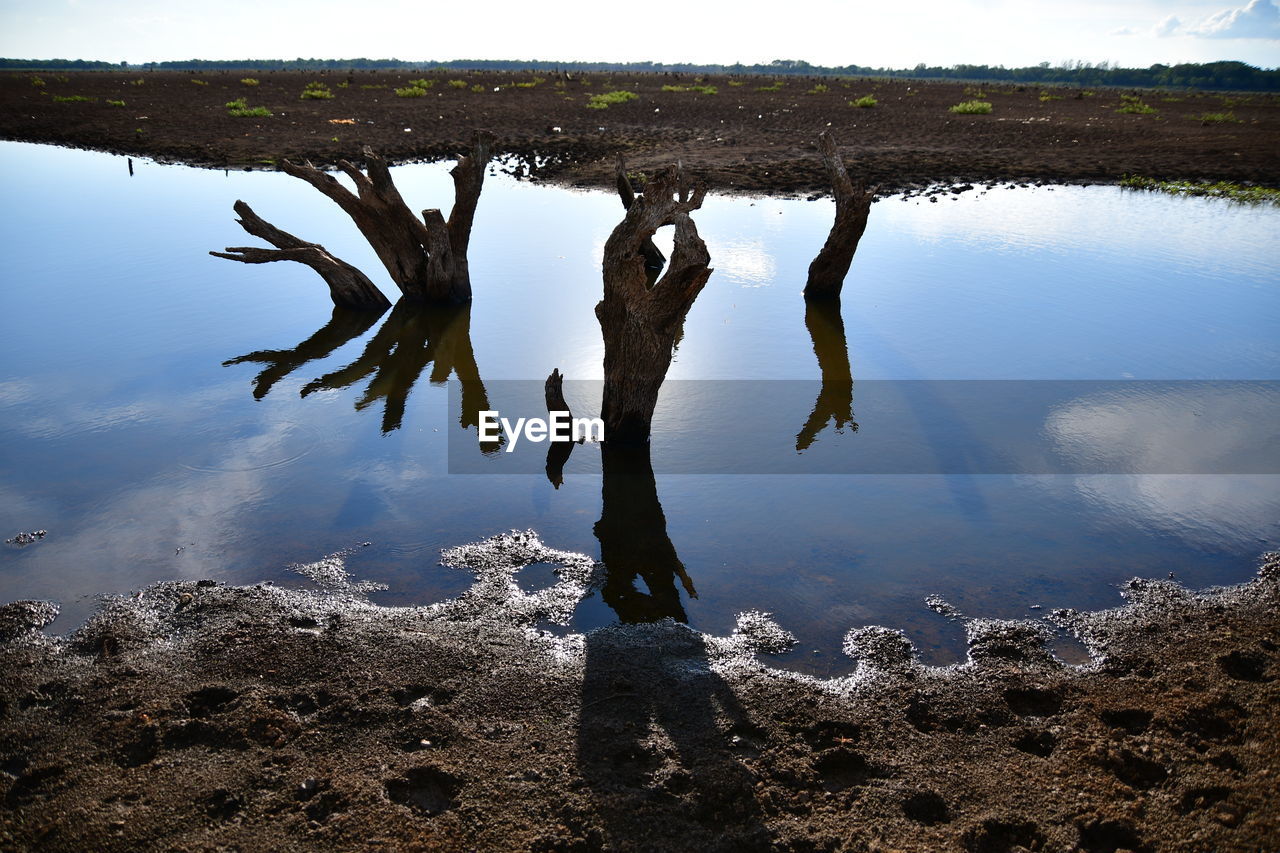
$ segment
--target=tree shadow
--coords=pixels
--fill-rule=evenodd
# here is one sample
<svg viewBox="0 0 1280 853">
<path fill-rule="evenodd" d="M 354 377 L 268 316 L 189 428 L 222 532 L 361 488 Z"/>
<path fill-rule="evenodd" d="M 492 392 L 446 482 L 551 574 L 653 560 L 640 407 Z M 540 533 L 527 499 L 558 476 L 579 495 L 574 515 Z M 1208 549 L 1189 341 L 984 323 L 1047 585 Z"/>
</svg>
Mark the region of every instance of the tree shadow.
<svg viewBox="0 0 1280 853">
<path fill-rule="evenodd" d="M 690 845 L 712 849 L 741 850 L 768 849 L 771 841 L 754 794 L 755 777 L 733 744 L 747 744 L 746 734 L 757 732 L 730 688 L 711 667 L 703 635 L 689 629 L 680 591 L 696 598 L 695 587 L 667 534 L 665 516 L 659 501 L 647 445 L 621 448 L 605 443 L 602 448 L 602 513 L 595 527 L 605 573 L 601 596 L 629 629 L 603 628 L 587 634 L 578 745 L 579 769 L 592 791 L 593 804 L 611 844 L 619 849 L 635 847 L 638 838 L 645 849 L 687 849 Z"/>
<path fill-rule="evenodd" d="M 834 421 L 836 433 L 842 433 L 847 425 L 851 433 L 859 430 L 853 411 L 853 383 L 844 326 L 838 300 L 806 300 L 805 322 L 809 332 L 822 377 L 822 386 L 811 413 L 796 438 L 796 451 L 802 452 L 810 447 L 830 422 Z"/>
</svg>

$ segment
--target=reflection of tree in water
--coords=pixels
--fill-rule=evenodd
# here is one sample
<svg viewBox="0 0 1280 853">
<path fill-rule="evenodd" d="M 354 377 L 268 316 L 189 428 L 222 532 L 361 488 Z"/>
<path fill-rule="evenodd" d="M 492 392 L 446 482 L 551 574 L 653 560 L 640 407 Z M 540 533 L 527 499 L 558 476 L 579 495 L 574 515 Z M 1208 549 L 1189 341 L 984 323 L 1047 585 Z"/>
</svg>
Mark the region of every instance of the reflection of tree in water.
<svg viewBox="0 0 1280 853">
<path fill-rule="evenodd" d="M 837 434 L 842 432 L 847 425 L 852 433 L 859 428 L 853 413 L 853 383 L 845 333 L 838 300 L 807 300 L 806 305 L 805 322 L 810 334 L 822 377 L 822 385 L 812 411 L 796 438 L 796 450 L 801 452 L 810 447 L 830 421 L 834 421 Z"/>
<path fill-rule="evenodd" d="M 267 365 L 254 379 L 253 397 L 260 400 L 265 397 L 276 383 L 306 363 L 327 357 L 333 352 L 350 341 L 364 334 L 383 313 L 352 309 L 336 306 L 329 321 L 312 335 L 290 350 L 261 350 L 224 361 L 224 366 L 246 363 L 258 363 Z"/>
<path fill-rule="evenodd" d="M 303 397 L 320 390 L 345 388 L 373 374 L 362 397 L 354 405 L 361 411 L 381 399 L 384 403 L 382 429 L 385 434 L 401 426 L 409 394 L 424 369 L 430 364 L 429 382 L 443 383 L 453 374 L 459 380 L 462 396 L 460 424 L 464 429 L 478 425 L 478 412 L 490 408 L 486 391 L 478 371 L 470 338 L 470 305 L 426 305 L 398 302 L 376 333 L 369 340 L 360 356 L 344 367 L 307 383 L 301 391 Z M 275 383 L 304 364 L 324 357 L 366 331 L 379 315 L 335 309 L 333 319 L 324 327 L 292 350 L 266 350 L 229 360 L 223 364 L 258 362 L 269 365 L 255 380 L 254 396 L 261 400 Z M 485 453 L 498 449 L 502 440 L 480 446 Z"/>
<path fill-rule="evenodd" d="M 695 839 L 666 837 L 672 826 L 693 820 L 708 828 L 704 847 L 739 850 L 768 848 L 769 842 L 754 795 L 755 778 L 730 749 L 735 734 L 752 729 L 732 691 L 710 667 L 703 637 L 679 624 L 687 621 L 677 584 L 694 598 L 695 589 L 667 534 L 647 446 L 624 448 L 605 444 L 602 449 L 602 514 L 595 528 L 606 573 L 601 596 L 623 623 L 658 623 L 628 631 L 605 628 L 587 634 L 582 706 L 578 739 L 579 764 L 613 844 L 649 838 L 642 848 L 683 849 Z M 683 820 L 668 820 L 677 811 Z"/>
</svg>

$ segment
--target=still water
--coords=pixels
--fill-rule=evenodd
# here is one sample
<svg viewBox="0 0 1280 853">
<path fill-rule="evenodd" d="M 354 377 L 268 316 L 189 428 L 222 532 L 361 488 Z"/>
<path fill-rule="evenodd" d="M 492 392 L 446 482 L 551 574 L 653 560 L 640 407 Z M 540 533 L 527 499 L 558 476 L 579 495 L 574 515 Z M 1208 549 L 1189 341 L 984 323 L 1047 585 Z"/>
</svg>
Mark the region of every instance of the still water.
<svg viewBox="0 0 1280 853">
<path fill-rule="evenodd" d="M 207 250 L 255 243 L 235 225 L 231 203 L 244 198 L 261 216 L 360 267 L 394 298 L 394 287 L 347 217 L 311 188 L 280 173 L 227 173 L 153 164 L 88 152 L 2 143 L 0 173 L 8 192 L 0 333 L 0 516 L 3 538 L 43 527 L 49 537 L 28 547 L 0 547 L 0 599 L 51 598 L 64 606 L 54 630 L 71 628 L 93 608 L 95 596 L 174 578 L 295 583 L 288 566 L 363 543 L 348 560 L 354 574 L 390 586 L 374 599 L 389 604 L 429 602 L 461 591 L 471 579 L 437 565 L 439 550 L 513 528 L 535 528 L 551 547 L 612 554 L 620 570 L 578 608 L 574 629 L 671 614 L 714 634 L 729 631 L 739 610 L 766 609 L 802 641 L 784 663 L 815 672 L 844 672 L 839 640 L 854 625 L 884 624 L 905 629 L 931 661 L 955 660 L 963 651 L 960 627 L 923 608 L 924 596 L 938 593 L 969 615 L 1028 617 L 1051 607 L 1095 608 L 1118 602 L 1115 585 L 1134 575 L 1175 576 L 1195 587 L 1244 580 L 1261 552 L 1280 543 L 1280 477 L 1237 468 L 1227 474 L 791 473 L 678 473 L 655 437 L 651 475 L 643 464 L 602 486 L 598 449 L 587 446 L 557 489 L 541 474 L 452 474 L 447 448 L 461 428 L 448 410 L 450 377 L 500 388 L 504 380 L 538 380 L 556 366 L 572 380 L 600 379 L 603 348 L 595 316 L 603 242 L 622 214 L 616 196 L 489 179 L 479 205 L 470 254 L 475 303 L 468 309 L 360 318 L 335 316 L 320 278 L 298 264 L 240 265 L 207 256 Z M 831 201 L 711 197 L 694 217 L 713 257 L 714 275 L 690 313 L 669 380 L 804 380 L 808 390 L 773 406 L 791 431 L 778 456 L 852 440 L 874 426 L 856 391 L 863 380 L 1280 380 L 1280 211 L 1095 188 L 994 189 L 934 203 L 893 198 L 876 203 L 837 314 L 805 316 L 803 277 L 831 222 Z M 410 207 L 449 207 L 452 195 L 446 166 L 424 165 L 394 170 Z M 816 422 L 818 377 L 848 363 L 860 432 L 832 417 Z M 1155 435 L 1173 410 L 1167 399 L 1125 429 Z M 534 565 L 522 583 L 548 584 L 552 573 Z M 681 450 L 697 456 L 696 429 Z"/>
</svg>

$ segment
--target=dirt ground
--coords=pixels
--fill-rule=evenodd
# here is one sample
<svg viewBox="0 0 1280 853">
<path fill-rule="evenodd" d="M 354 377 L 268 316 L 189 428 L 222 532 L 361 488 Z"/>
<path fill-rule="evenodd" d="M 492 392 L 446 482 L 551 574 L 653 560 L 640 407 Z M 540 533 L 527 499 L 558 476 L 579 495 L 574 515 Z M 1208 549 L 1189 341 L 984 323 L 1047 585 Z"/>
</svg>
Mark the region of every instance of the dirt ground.
<svg viewBox="0 0 1280 853">
<path fill-rule="evenodd" d="M 995 181 L 1114 182 L 1127 173 L 1165 179 L 1210 178 L 1280 186 L 1280 96 L 1078 89 L 1025 86 L 783 77 L 776 92 L 769 78 L 648 74 L 587 74 L 565 79 L 555 74 L 242 71 L 199 74 L 175 72 L 0 74 L 0 136 L 7 139 L 54 143 L 217 167 L 267 167 L 282 158 L 329 163 L 356 157 L 367 144 L 395 162 L 453 156 L 476 128 L 494 131 L 512 169 L 562 183 L 590 185 L 610 182 L 615 154 L 624 151 L 634 169 L 648 169 L 680 159 L 716 192 L 803 193 L 829 190 L 812 146 L 818 132 L 830 129 L 859 174 L 889 190 Z M 613 89 L 635 92 L 637 99 L 605 109 L 589 109 L 588 100 Z M 272 111 L 271 118 L 231 117 L 224 104 L 239 98 Z M 977 98 L 993 104 L 989 115 L 954 115 L 948 107 Z M 1121 114 L 1121 95 L 1136 95 L 1156 114 Z M 397 97 L 412 78 L 434 81 L 424 97 Z M 332 99 L 300 99 L 309 82 L 325 83 Z M 663 91 L 664 86 L 685 87 L 711 85 L 717 93 Z M 849 105 L 867 94 L 877 99 L 872 109 Z M 1229 114 L 1231 121 L 1204 121 L 1205 114 Z M 239 82 L 248 75 L 260 81 L 256 87 Z M 56 101 L 78 95 L 89 101 Z"/>
<path fill-rule="evenodd" d="M 401 850 L 1014 851 L 1261 851 L 1280 847 L 1280 653 L 1280 554 L 1268 555 L 1255 581 L 1195 595 L 1169 580 L 1130 583 L 1123 607 L 1094 614 L 1060 611 L 1050 617 L 1085 640 L 1095 662 L 1068 668 L 1047 654 L 1042 624 L 968 620 L 969 662 L 948 669 L 920 666 L 902 634 L 877 627 L 849 632 L 845 649 L 860 662 L 853 677 L 821 681 L 768 667 L 763 656 L 787 646 L 787 633 L 763 614 L 745 614 L 730 637 L 702 635 L 670 621 L 560 637 L 536 627 L 565 617 L 601 569 L 585 556 L 549 551 L 532 533 L 513 533 L 459 549 L 445 560 L 477 577 L 462 597 L 425 608 L 374 607 L 346 574 L 340 555 L 304 569 L 318 588 L 228 587 L 209 581 L 160 584 L 114 602 L 67 639 L 50 639 L 38 631 L 56 612 L 46 603 L 15 603 L 0 611 L 0 848 L 20 850 Z M 560 565 L 555 586 L 526 594 L 513 580 L 521 566 L 539 561 Z"/>
</svg>

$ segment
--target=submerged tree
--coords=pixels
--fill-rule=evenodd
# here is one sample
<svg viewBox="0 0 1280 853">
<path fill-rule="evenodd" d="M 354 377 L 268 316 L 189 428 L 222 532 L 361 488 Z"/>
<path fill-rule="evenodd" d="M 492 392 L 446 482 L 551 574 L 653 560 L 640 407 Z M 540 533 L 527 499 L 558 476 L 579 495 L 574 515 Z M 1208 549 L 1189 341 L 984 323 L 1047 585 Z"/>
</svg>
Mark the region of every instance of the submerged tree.
<svg viewBox="0 0 1280 853">
<path fill-rule="evenodd" d="M 602 408 L 606 443 L 643 443 L 648 440 L 656 402 L 686 316 L 711 274 L 710 256 L 689 214 L 702 205 L 706 187 L 689 188 L 679 167 L 668 167 L 651 178 L 640 195 L 632 201 L 622 222 L 612 232 L 605 245 L 603 264 L 604 296 L 594 309 L 604 338 L 604 386 Z M 645 248 L 658 228 L 668 225 L 675 226 L 673 253 L 665 273 L 654 283 L 647 270 Z"/>
<path fill-rule="evenodd" d="M 861 180 L 855 182 L 850 178 L 832 136 L 824 131 L 819 135 L 817 146 L 832 185 L 836 204 L 836 218 L 825 244 L 810 265 L 804 295 L 806 299 L 838 299 L 853 258 L 866 227 L 870 208 L 879 187 L 867 189 Z"/>
<path fill-rule="evenodd" d="M 408 208 L 393 181 L 386 160 L 365 147 L 366 172 L 344 159 L 337 165 L 357 186 L 354 194 L 333 177 L 308 163 L 300 165 L 285 161 L 280 165 L 284 172 L 305 181 L 336 203 L 349 215 L 378 256 L 395 284 L 409 301 L 459 303 L 471 300 L 471 289 L 467 254 L 474 217 L 494 141 L 492 134 L 478 131 L 473 137 L 470 153 L 460 158 L 451 172 L 455 191 L 454 204 L 447 222 L 439 209 L 424 210 L 419 218 Z M 269 260 L 304 260 L 300 257 L 277 256 L 255 260 L 248 255 L 271 250 L 228 249 L 241 254 L 211 253 L 218 256 L 255 264 Z M 357 305 L 343 300 L 334 292 L 335 304 Z M 245 226 L 247 230 L 275 244 L 272 239 Z M 268 223 L 257 221 L 273 232 L 284 235 Z M 285 235 L 303 246 L 319 248 Z"/>
</svg>

